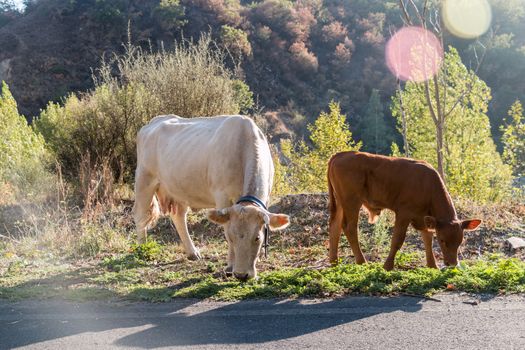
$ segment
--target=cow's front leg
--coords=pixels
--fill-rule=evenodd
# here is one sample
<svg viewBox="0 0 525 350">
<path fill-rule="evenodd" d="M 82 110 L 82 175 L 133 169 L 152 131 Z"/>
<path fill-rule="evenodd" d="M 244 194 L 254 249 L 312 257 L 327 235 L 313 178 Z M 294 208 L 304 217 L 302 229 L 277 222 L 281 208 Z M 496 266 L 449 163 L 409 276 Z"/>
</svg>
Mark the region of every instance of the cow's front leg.
<svg viewBox="0 0 525 350">
<path fill-rule="evenodd" d="M 215 191 L 214 196 L 215 204 L 217 209 L 222 209 L 227 208 L 233 205 L 233 201 L 229 197 L 227 193 L 220 191 Z M 228 254 L 227 265 L 225 269 L 226 275 L 232 275 L 233 273 L 234 267 L 235 255 L 233 247 L 233 243 L 229 239 L 225 231 L 225 237 L 227 241 L 228 247 Z"/>
<path fill-rule="evenodd" d="M 397 251 L 401 248 L 405 240 L 406 235 L 406 231 L 410 222 L 411 221 L 396 213 L 396 218 L 391 243 L 390 251 L 388 256 L 384 264 L 384 269 L 388 271 L 392 270 L 394 266 L 394 262 Z"/>
<path fill-rule="evenodd" d="M 199 251 L 195 246 L 189 234 L 187 227 L 187 223 L 186 218 L 188 210 L 188 207 L 180 204 L 176 204 L 175 212 L 172 211 L 170 214 L 171 219 L 175 225 L 177 232 L 183 244 L 185 251 L 187 255 L 189 260 L 197 260 L 202 258 Z"/>
<path fill-rule="evenodd" d="M 420 231 L 423 241 L 424 241 L 425 251 L 426 255 L 427 267 L 432 268 L 437 268 L 437 266 L 435 258 L 432 247 L 433 243 L 433 233 L 429 231 L 424 230 Z"/>
<path fill-rule="evenodd" d="M 359 211 L 361 206 L 361 202 L 355 201 L 352 203 L 345 203 L 344 213 L 346 224 L 344 228 L 344 232 L 350 245 L 355 258 L 356 264 L 363 264 L 367 262 L 361 250 L 358 238 L 358 229 Z"/>
</svg>

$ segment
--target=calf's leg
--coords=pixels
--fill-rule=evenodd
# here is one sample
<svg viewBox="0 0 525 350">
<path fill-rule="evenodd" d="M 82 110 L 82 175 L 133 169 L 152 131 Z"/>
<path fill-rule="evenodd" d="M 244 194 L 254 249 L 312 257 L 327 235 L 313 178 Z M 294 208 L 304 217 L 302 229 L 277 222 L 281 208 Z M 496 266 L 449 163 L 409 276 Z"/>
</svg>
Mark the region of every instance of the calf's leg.
<svg viewBox="0 0 525 350">
<path fill-rule="evenodd" d="M 337 205 L 335 212 L 330 213 L 329 230 L 329 260 L 331 264 L 337 264 L 338 258 L 338 248 L 341 235 L 342 231 L 343 219 L 343 211 L 341 207 Z"/>
<path fill-rule="evenodd" d="M 182 242 L 189 260 L 196 260 L 201 259 L 200 253 L 194 244 L 189 234 L 187 227 L 187 223 L 186 218 L 188 210 L 188 207 L 177 203 L 175 212 L 171 211 L 170 216 L 172 220 L 175 225 L 177 232 Z"/>
<path fill-rule="evenodd" d="M 433 241 L 433 233 L 425 230 L 420 231 L 420 234 L 421 233 L 425 248 L 427 267 L 433 268 L 437 268 L 437 266 L 435 258 L 432 247 Z"/>
<path fill-rule="evenodd" d="M 358 202 L 354 202 L 350 204 L 345 206 L 344 215 L 344 232 L 346 237 L 349 242 L 357 264 L 362 264 L 367 262 L 360 248 L 360 245 L 358 239 L 358 230 L 359 210 L 362 204 Z"/>
<path fill-rule="evenodd" d="M 402 246 L 405 240 L 406 235 L 406 231 L 408 227 L 410 221 L 396 214 L 396 218 L 391 243 L 390 251 L 388 256 L 384 264 L 384 269 L 389 271 L 393 269 L 395 256 L 397 252 Z"/>
</svg>

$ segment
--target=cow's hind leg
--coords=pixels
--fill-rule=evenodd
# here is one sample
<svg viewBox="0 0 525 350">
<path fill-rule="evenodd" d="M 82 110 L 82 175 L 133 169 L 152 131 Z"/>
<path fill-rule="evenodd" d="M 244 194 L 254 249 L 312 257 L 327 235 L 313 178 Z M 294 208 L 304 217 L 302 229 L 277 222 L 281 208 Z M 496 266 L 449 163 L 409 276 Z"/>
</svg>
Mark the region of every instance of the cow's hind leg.
<svg viewBox="0 0 525 350">
<path fill-rule="evenodd" d="M 157 200 L 153 197 L 158 186 L 158 184 L 155 177 L 139 170 L 136 172 L 135 189 L 135 200 L 133 210 L 133 215 L 136 227 L 137 239 L 139 243 L 145 243 L 147 236 L 147 230 L 149 226 L 152 226 L 160 214 Z"/>
<path fill-rule="evenodd" d="M 410 221 L 401 216 L 396 213 L 396 218 L 391 243 L 390 251 L 388 256 L 384 264 L 384 269 L 389 271 L 393 269 L 394 265 L 394 260 L 397 252 L 402 246 L 405 240 L 406 234 L 407 229 Z"/>
<path fill-rule="evenodd" d="M 337 264 L 338 260 L 338 249 L 342 231 L 343 227 L 343 209 L 337 204 L 334 211 L 330 213 L 329 230 L 329 260 L 331 264 Z"/>
<path fill-rule="evenodd" d="M 427 267 L 433 268 L 437 268 L 437 266 L 435 258 L 432 247 L 433 241 L 433 233 L 425 230 L 420 231 L 423 241 L 424 241 L 425 251 L 426 255 Z"/>
<path fill-rule="evenodd" d="M 174 204 L 175 210 L 170 211 L 170 216 L 172 220 L 175 225 L 177 232 L 181 240 L 189 260 L 197 260 L 201 258 L 200 252 L 198 250 L 195 246 L 189 234 L 187 227 L 187 223 L 186 218 L 188 210 L 188 207 L 177 203 L 178 204 Z"/>
<path fill-rule="evenodd" d="M 353 201 L 350 203 L 345 203 L 344 210 L 344 218 L 343 222 L 344 228 L 344 232 L 346 237 L 349 242 L 357 264 L 362 264 L 367 262 L 361 250 L 358 238 L 358 229 L 359 211 L 362 204 L 358 201 Z"/>
</svg>

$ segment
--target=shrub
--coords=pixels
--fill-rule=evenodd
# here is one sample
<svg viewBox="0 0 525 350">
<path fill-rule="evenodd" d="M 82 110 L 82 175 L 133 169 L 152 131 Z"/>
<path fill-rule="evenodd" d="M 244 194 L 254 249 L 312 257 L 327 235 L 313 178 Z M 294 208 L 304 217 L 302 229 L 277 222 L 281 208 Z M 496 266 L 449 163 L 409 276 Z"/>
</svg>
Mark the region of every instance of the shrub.
<svg viewBox="0 0 525 350">
<path fill-rule="evenodd" d="M 295 67 L 301 72 L 306 73 L 317 72 L 318 68 L 318 60 L 314 53 L 310 52 L 306 46 L 304 42 L 295 42 L 290 46 L 289 50 Z"/>
<path fill-rule="evenodd" d="M 307 127 L 310 133 L 311 148 L 303 141 L 299 142 L 295 148 L 290 140 L 281 141 L 281 147 L 284 157 L 287 158 L 289 164 L 285 167 L 281 166 L 280 164 L 276 166 L 276 194 L 280 188 L 290 190 L 293 192 L 325 192 L 327 180 L 326 174 L 327 164 L 332 155 L 342 151 L 359 150 L 362 143 L 355 143 L 352 138 L 352 134 L 347 124 L 345 115 L 341 114 L 340 107 L 338 103 L 332 101 L 329 105 L 329 112 L 322 112 L 315 122 Z M 285 183 L 277 183 L 277 181 L 283 182 Z"/>
<path fill-rule="evenodd" d="M 500 127 L 502 132 L 503 132 L 502 141 L 504 147 L 503 156 L 504 161 L 512 167 L 514 175 L 518 177 L 525 176 L 525 118 L 523 112 L 523 108 L 519 100 L 516 100 L 508 112 L 509 119 L 505 119 L 505 126 Z"/>
<path fill-rule="evenodd" d="M 45 148 L 45 142 L 42 136 L 34 132 L 23 116 L 19 115 L 16 102 L 11 94 L 7 84 L 3 83 L 0 98 L 0 191 L 3 195 L 0 199 L 0 203 L 9 203 L 17 199 L 33 199 L 37 196 L 45 193 L 44 188 L 50 184 L 51 176 L 46 169 L 46 165 L 51 160 Z"/>
<path fill-rule="evenodd" d="M 252 52 L 252 48 L 247 35 L 243 30 L 234 28 L 227 25 L 222 25 L 220 35 L 221 41 L 225 47 L 227 49 L 236 57 L 240 57 L 243 55 L 247 56 L 251 56 Z"/>
<path fill-rule="evenodd" d="M 334 44 L 343 41 L 347 37 L 348 33 L 347 29 L 341 22 L 337 21 L 333 21 L 328 24 L 324 25 L 321 30 L 322 34 L 322 39 L 326 42 Z"/>
<path fill-rule="evenodd" d="M 68 97 L 62 106 L 50 103 L 35 122 L 37 130 L 43 134 L 70 177 L 77 178 L 80 170 L 81 160 L 88 157 L 93 167 L 100 167 L 103 163 L 108 163 L 116 179 L 122 181 L 133 177 L 136 162 L 135 141 L 137 131 L 155 115 L 171 113 L 186 117 L 226 114 L 236 114 L 252 107 L 253 99 L 250 90 L 242 81 L 235 79 L 233 72 L 224 66 L 224 53 L 214 48 L 209 35 L 205 35 L 197 42 L 183 42 L 178 44 L 173 51 L 164 51 L 147 53 L 128 44 L 126 53 L 102 64 L 95 77 L 95 89 L 87 93 Z"/>
<path fill-rule="evenodd" d="M 164 30 L 168 30 L 172 31 L 177 30 L 183 26 L 188 22 L 183 19 L 185 14 L 185 8 L 181 5 L 179 0 L 161 0 L 159 4 L 155 9 L 153 13 L 159 24 Z"/>
<path fill-rule="evenodd" d="M 123 24 L 126 17 L 125 13 L 125 9 L 128 5 L 127 0 L 96 0 L 95 5 L 93 9 L 94 13 L 94 19 L 105 26 L 112 27 L 116 24 Z"/>
</svg>

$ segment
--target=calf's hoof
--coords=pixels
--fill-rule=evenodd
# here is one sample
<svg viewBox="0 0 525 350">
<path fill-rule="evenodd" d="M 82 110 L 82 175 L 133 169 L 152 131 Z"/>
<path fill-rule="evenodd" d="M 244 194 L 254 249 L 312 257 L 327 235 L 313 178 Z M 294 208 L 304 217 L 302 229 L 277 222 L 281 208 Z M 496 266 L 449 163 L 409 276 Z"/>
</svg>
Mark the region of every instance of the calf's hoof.
<svg viewBox="0 0 525 350">
<path fill-rule="evenodd" d="M 433 263 L 427 263 L 427 267 L 430 268 L 438 269 L 438 267 L 436 263 L 435 262 Z"/>
<path fill-rule="evenodd" d="M 389 271 L 393 270 L 394 264 L 394 262 L 392 261 L 386 261 L 383 266 L 384 269 L 388 271 Z"/>
<path fill-rule="evenodd" d="M 356 257 L 356 264 L 363 264 L 367 263 L 366 257 L 365 259 L 364 257 L 358 258 Z"/>
</svg>

